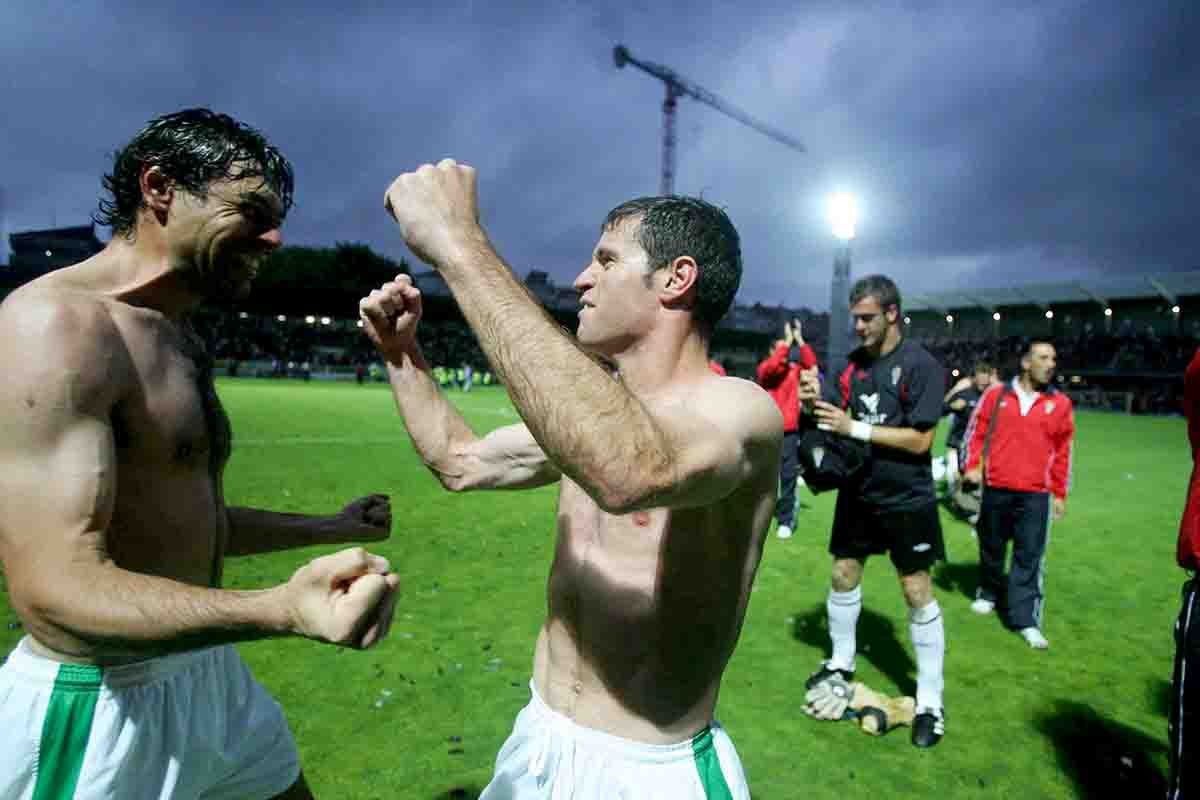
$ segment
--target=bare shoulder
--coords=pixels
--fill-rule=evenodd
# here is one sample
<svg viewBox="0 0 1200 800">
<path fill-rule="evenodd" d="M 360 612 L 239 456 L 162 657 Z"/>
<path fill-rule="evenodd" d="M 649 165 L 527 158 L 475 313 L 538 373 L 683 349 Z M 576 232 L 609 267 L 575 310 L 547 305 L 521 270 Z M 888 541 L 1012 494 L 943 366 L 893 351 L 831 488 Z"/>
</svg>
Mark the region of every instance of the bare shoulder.
<svg viewBox="0 0 1200 800">
<path fill-rule="evenodd" d="M 728 432 L 749 443 L 772 443 L 782 439 L 784 424 L 782 416 L 775 402 L 763 388 L 754 382 L 734 377 L 720 376 L 713 374 L 696 383 L 682 388 L 673 394 L 667 403 L 681 405 L 717 429 Z"/>
<path fill-rule="evenodd" d="M 714 376 L 707 384 L 704 396 L 704 403 L 716 412 L 739 422 L 747 433 L 756 438 L 781 438 L 784 430 L 784 421 L 776 403 L 766 391 L 755 382 L 735 377 Z"/>
<path fill-rule="evenodd" d="M 77 399 L 103 399 L 120 386 L 126 357 L 120 330 L 113 320 L 109 301 L 96 294 L 77 290 L 26 286 L 15 291 L 0 304 L 0 373 L 5 376 L 0 393 L 10 399 L 15 391 L 21 393 L 27 403 L 35 402 L 39 392 L 59 391 L 64 381 L 68 381 Z"/>
</svg>

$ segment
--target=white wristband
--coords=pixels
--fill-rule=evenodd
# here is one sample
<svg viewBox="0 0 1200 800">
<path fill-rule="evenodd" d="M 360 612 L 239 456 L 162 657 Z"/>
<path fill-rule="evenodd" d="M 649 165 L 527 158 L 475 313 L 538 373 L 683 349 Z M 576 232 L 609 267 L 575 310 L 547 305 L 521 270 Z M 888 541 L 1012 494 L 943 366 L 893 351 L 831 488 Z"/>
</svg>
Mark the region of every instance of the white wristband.
<svg viewBox="0 0 1200 800">
<path fill-rule="evenodd" d="M 858 440 L 866 442 L 870 442 L 871 439 L 872 425 L 860 420 L 852 420 L 850 429 L 849 436 Z"/>
</svg>

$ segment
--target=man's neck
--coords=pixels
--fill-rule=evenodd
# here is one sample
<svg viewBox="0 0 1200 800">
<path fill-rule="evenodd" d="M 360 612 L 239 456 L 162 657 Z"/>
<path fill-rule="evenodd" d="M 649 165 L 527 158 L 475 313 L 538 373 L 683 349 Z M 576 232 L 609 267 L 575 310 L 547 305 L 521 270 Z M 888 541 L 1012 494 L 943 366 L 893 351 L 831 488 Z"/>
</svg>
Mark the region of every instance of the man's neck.
<svg viewBox="0 0 1200 800">
<path fill-rule="evenodd" d="M 884 338 L 877 353 L 873 354 L 873 359 L 878 359 L 886 356 L 893 352 L 900 344 L 903 338 L 897 326 L 889 326 Z"/>
<path fill-rule="evenodd" d="M 1045 385 L 1036 385 L 1032 380 L 1028 373 L 1022 373 L 1017 379 L 1017 384 L 1021 390 L 1028 394 L 1034 394 L 1045 390 Z"/>
<path fill-rule="evenodd" d="M 204 299 L 177 268 L 172 267 L 169 254 L 164 243 L 117 237 L 96 257 L 91 276 L 95 279 L 97 290 L 125 303 L 156 310 L 171 318 L 179 318 L 198 308 Z"/>
<path fill-rule="evenodd" d="M 709 375 L 707 342 L 695 330 L 681 337 L 672 335 L 675 331 L 659 329 L 621 353 L 614 355 L 613 360 L 617 366 L 621 382 L 636 396 L 652 394 L 662 388 L 680 380 Z"/>
</svg>

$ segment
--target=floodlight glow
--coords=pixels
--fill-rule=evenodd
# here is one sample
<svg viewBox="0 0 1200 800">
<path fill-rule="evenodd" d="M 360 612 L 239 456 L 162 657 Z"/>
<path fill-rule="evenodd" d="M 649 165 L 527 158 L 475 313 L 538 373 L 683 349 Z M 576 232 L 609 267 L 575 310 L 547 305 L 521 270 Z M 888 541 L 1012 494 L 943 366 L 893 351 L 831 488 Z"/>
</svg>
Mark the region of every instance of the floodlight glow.
<svg viewBox="0 0 1200 800">
<path fill-rule="evenodd" d="M 947 323 L 951 324 L 954 322 L 954 318 L 952 314 L 947 314 L 945 318 Z"/>
<path fill-rule="evenodd" d="M 243 311 L 238 313 L 240 314 L 238 315 L 240 319 L 245 319 L 249 316 L 247 312 Z"/>
<path fill-rule="evenodd" d="M 993 320 L 996 321 L 1000 321 L 1001 319 L 1001 314 L 998 312 L 994 312 L 992 316 Z"/>
<path fill-rule="evenodd" d="M 360 319 L 356 321 L 357 327 L 361 328 L 364 327 L 364 322 Z"/>
<path fill-rule="evenodd" d="M 322 325 L 331 325 L 331 318 L 327 316 L 323 316 L 320 321 Z"/>
<path fill-rule="evenodd" d="M 315 324 L 316 320 L 315 316 L 309 315 L 305 317 L 305 322 L 310 325 Z"/>
<path fill-rule="evenodd" d="M 855 236 L 858 213 L 857 203 L 854 197 L 848 193 L 838 192 L 829 197 L 828 214 L 834 236 L 844 241 L 852 240 Z"/>
<path fill-rule="evenodd" d="M 1173 314 L 1179 314 L 1181 310 L 1180 306 L 1178 305 L 1174 305 L 1171 310 Z"/>
<path fill-rule="evenodd" d="M 911 324 L 911 317 L 905 315 L 904 319 L 904 323 L 907 325 Z"/>
<path fill-rule="evenodd" d="M 1106 317 L 1110 317 L 1113 315 L 1113 311 L 1111 307 L 1106 307 L 1104 310 L 1104 314 Z"/>
<path fill-rule="evenodd" d="M 960 373 L 959 369 L 956 368 L 952 370 L 952 376 L 957 378 L 958 376 L 959 378 Z"/>
<path fill-rule="evenodd" d="M 285 322 L 286 320 L 286 316 L 281 314 L 276 317 L 277 321 L 280 322 Z"/>
<path fill-rule="evenodd" d="M 1053 311 L 1048 309 L 1045 313 L 1045 317 L 1048 319 L 1053 319 L 1054 315 Z"/>
</svg>

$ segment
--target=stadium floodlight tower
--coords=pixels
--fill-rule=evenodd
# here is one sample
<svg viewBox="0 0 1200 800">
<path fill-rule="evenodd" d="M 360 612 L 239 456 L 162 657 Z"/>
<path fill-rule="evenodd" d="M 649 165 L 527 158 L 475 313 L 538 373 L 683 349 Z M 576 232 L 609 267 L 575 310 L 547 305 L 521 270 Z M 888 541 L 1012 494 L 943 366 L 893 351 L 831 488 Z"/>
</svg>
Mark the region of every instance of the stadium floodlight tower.
<svg viewBox="0 0 1200 800">
<path fill-rule="evenodd" d="M 673 195 L 674 187 L 676 140 L 675 126 L 675 113 L 678 97 L 689 97 L 704 103 L 781 144 L 803 153 L 806 149 L 800 142 L 754 118 L 703 88 L 688 81 L 669 68 L 655 63 L 634 58 L 626 47 L 617 44 L 613 52 L 614 64 L 619 69 L 629 64 L 664 82 L 666 95 L 662 106 L 663 116 L 662 166 L 660 185 L 660 195 Z"/>
<path fill-rule="evenodd" d="M 858 207 L 854 196 L 844 192 L 837 192 L 830 197 L 828 204 L 828 214 L 833 234 L 839 243 L 835 253 L 831 291 L 830 325 L 828 339 L 827 370 L 839 370 L 849 354 L 850 333 L 848 303 L 851 262 L 851 243 L 855 236 L 858 219 Z"/>
</svg>

